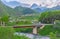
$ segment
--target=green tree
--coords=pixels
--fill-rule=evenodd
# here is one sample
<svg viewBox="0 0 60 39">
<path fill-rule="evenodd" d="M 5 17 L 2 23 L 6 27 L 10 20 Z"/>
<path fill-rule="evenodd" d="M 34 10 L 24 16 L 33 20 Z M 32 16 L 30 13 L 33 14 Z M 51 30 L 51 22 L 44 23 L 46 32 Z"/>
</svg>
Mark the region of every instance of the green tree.
<svg viewBox="0 0 60 39">
<path fill-rule="evenodd" d="M 3 26 L 7 25 L 5 24 L 8 23 L 9 19 L 9 16 L 5 15 L 7 16 L 3 16 L 2 15 L 1 20 L 3 24 Z"/>
<path fill-rule="evenodd" d="M 54 11 L 49 11 L 41 13 L 41 15 L 39 19 L 39 21 L 41 21 L 43 23 L 54 23 L 54 21 L 58 19 L 59 20 L 60 20 L 59 16 L 60 18 L 60 11 L 58 10 Z"/>
</svg>

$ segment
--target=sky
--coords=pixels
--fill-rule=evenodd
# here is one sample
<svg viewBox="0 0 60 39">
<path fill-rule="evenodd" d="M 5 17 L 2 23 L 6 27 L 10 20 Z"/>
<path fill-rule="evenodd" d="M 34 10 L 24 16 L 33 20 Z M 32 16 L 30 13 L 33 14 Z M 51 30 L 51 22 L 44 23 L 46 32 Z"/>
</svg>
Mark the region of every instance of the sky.
<svg viewBox="0 0 60 39">
<path fill-rule="evenodd" d="M 15 1 L 22 3 L 29 4 L 31 5 L 35 3 L 36 4 L 39 6 L 41 5 L 43 7 L 51 8 L 56 6 L 59 5 L 60 5 L 60 0 L 5 0 L 6 2 Z"/>
</svg>

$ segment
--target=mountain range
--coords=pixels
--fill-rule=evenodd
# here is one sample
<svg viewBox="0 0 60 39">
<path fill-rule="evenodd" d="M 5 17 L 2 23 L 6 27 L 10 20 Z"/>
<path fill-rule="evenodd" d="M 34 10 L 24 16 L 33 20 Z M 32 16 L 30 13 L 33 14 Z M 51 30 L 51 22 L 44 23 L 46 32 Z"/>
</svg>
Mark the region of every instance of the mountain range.
<svg viewBox="0 0 60 39">
<path fill-rule="evenodd" d="M 31 9 L 38 11 L 36 12 L 41 12 L 53 10 L 60 10 L 60 6 L 58 5 L 55 7 L 50 8 L 38 6 L 37 4 L 33 4 L 31 7 Z"/>
<path fill-rule="evenodd" d="M 30 5 L 28 4 L 20 3 L 16 1 L 14 1 L 6 2 L 5 0 L 1 0 L 5 5 L 10 7 L 13 8 L 14 8 L 18 6 L 26 7 L 30 7 Z"/>
<path fill-rule="evenodd" d="M 14 3 L 19 4 L 18 7 L 16 4 L 17 7 L 13 8 L 6 6 L 1 0 L 0 2 L 0 16 L 8 15 L 11 16 L 16 17 L 27 14 L 31 14 L 35 13 L 33 14 L 38 13 L 36 11 L 26 7 L 21 7 L 24 5 L 20 6 L 19 5 L 21 4 L 17 3 L 15 0 L 12 5 L 16 5 Z M 7 4 L 11 4 L 13 2 L 10 2 Z"/>
<path fill-rule="evenodd" d="M 11 16 L 19 16 L 27 14 L 31 14 L 35 13 L 33 14 L 37 13 L 38 15 L 38 13 L 47 11 L 52 10 L 60 10 L 60 6 L 58 5 L 55 7 L 51 8 L 43 7 L 39 6 L 36 4 L 35 3 L 30 6 L 29 4 L 20 3 L 16 1 L 12 1 L 8 2 L 4 1 L 0 1 L 0 17 L 2 13 L 3 14 L 5 15 L 6 13 L 7 14 Z M 4 13 L 5 13 L 5 14 L 4 14 Z"/>
</svg>

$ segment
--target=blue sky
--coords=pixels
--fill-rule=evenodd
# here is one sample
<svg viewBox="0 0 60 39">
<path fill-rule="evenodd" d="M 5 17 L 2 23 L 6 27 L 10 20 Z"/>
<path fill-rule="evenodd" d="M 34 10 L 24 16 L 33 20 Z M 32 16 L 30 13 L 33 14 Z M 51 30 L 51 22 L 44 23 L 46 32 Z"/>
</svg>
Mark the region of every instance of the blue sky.
<svg viewBox="0 0 60 39">
<path fill-rule="evenodd" d="M 15 1 L 22 3 L 29 4 L 31 5 L 35 3 L 36 4 L 39 6 L 41 5 L 42 7 L 46 7 L 50 8 L 54 7 L 58 5 L 60 5 L 60 0 L 5 0 L 6 2 Z"/>
</svg>

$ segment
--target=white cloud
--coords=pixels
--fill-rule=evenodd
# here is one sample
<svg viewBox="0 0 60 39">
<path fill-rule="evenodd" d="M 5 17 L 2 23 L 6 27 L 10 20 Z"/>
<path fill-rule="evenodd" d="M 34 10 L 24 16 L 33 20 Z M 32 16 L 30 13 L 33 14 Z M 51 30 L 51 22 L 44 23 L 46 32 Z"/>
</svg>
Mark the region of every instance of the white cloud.
<svg viewBox="0 0 60 39">
<path fill-rule="evenodd" d="M 55 6 L 60 5 L 60 0 L 5 0 L 8 2 L 13 1 L 17 1 L 23 3 L 33 5 L 31 4 L 36 3 L 39 7 L 41 4 L 42 7 L 46 7 L 51 8 Z"/>
</svg>

